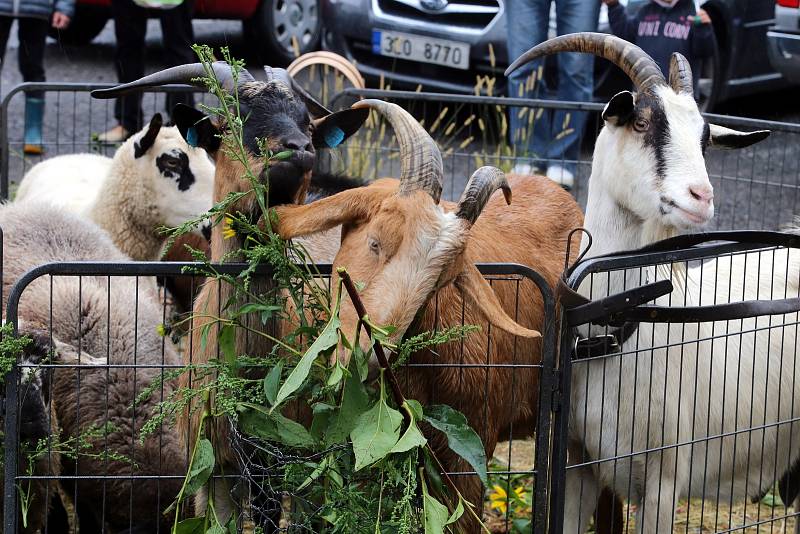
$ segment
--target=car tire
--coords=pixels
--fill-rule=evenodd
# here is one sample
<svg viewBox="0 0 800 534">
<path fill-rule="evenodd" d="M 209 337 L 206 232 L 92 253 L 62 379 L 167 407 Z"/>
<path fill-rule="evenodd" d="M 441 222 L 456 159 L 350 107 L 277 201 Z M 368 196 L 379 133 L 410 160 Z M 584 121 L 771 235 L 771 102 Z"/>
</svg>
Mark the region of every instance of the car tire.
<svg viewBox="0 0 800 534">
<path fill-rule="evenodd" d="M 243 23 L 246 41 L 250 43 L 258 43 L 258 59 L 262 64 L 282 67 L 287 65 L 297 56 L 318 49 L 321 33 L 321 25 L 320 0 L 263 0 L 254 15 Z M 292 45 L 296 38 L 298 50 Z"/>
<path fill-rule="evenodd" d="M 109 9 L 96 6 L 82 4 L 78 3 L 76 6 L 76 11 L 68 27 L 64 30 L 57 30 L 51 27 L 49 30 L 49 35 L 61 43 L 71 45 L 83 45 L 91 43 L 94 38 L 97 37 L 104 28 L 110 17 Z"/>
</svg>

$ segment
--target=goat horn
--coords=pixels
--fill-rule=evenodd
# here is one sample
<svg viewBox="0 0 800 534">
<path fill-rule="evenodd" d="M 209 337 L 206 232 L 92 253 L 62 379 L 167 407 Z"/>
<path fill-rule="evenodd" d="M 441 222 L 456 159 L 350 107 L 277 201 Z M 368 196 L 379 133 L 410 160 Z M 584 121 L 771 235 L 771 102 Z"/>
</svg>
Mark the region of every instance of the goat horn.
<svg viewBox="0 0 800 534">
<path fill-rule="evenodd" d="M 169 68 L 149 75 L 134 81 L 111 88 L 94 90 L 90 93 L 92 97 L 100 99 L 112 98 L 123 95 L 142 89 L 176 83 L 181 83 L 201 87 L 205 87 L 204 83 L 198 79 L 207 75 L 204 65 L 200 63 L 192 63 Z M 210 65 L 217 79 L 226 90 L 231 91 L 235 89 L 233 76 L 230 66 L 224 62 L 215 62 Z M 251 74 L 246 69 L 240 69 L 238 77 L 239 82 L 249 82 L 254 80 Z"/>
<path fill-rule="evenodd" d="M 353 104 L 352 109 L 372 108 L 385 117 L 391 125 L 397 137 L 401 155 L 401 174 L 398 194 L 406 195 L 419 190 L 423 190 L 430 194 L 436 204 L 440 201 L 443 179 L 443 166 L 440 152 L 438 146 L 423 127 L 406 111 L 396 104 L 374 99 L 365 99 Z"/>
<path fill-rule="evenodd" d="M 666 85 L 666 81 L 657 63 L 639 47 L 615 36 L 606 34 L 587 32 L 582 32 L 559 36 L 548 40 L 535 46 L 516 59 L 505 71 L 505 76 L 509 75 L 523 65 L 535 59 L 558 52 L 575 52 L 590 53 L 604 58 L 612 62 L 623 70 L 640 92 L 650 92 L 654 87 Z"/>
<path fill-rule="evenodd" d="M 475 171 L 469 180 L 459 201 L 456 213 L 457 217 L 464 219 L 472 225 L 476 221 L 492 194 L 498 189 L 502 189 L 507 204 L 511 204 L 512 193 L 504 172 L 497 168 L 489 166 L 484 166 Z"/>
<path fill-rule="evenodd" d="M 674 91 L 679 94 L 687 94 L 692 95 L 694 94 L 692 73 L 690 64 L 686 57 L 676 52 L 671 55 L 669 74 L 669 84 Z"/>
</svg>

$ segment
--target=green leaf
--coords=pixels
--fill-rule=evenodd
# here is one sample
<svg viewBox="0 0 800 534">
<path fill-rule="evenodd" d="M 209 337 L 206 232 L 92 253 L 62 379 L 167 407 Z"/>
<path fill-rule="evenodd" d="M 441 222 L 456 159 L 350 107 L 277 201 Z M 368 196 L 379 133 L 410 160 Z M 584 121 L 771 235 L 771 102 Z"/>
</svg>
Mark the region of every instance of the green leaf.
<svg viewBox="0 0 800 534">
<path fill-rule="evenodd" d="M 433 405 L 424 408 L 424 419 L 432 426 L 446 435 L 449 448 L 466 460 L 475 470 L 481 479 L 484 485 L 488 486 L 487 463 L 484 446 L 476 432 L 470 427 L 464 415 L 450 407 L 445 405 Z"/>
<path fill-rule="evenodd" d="M 463 515 L 464 511 L 464 502 L 460 496 L 456 508 L 448 519 L 446 524 L 451 524 L 457 521 Z"/>
<path fill-rule="evenodd" d="M 218 338 L 218 342 L 221 352 L 224 357 L 226 362 L 231 363 L 235 361 L 238 355 L 236 354 L 235 347 L 235 338 L 236 330 L 235 326 L 226 323 L 220 330 Z"/>
<path fill-rule="evenodd" d="M 335 444 L 344 442 L 350 434 L 355 426 L 357 419 L 368 409 L 369 403 L 369 398 L 367 392 L 356 373 L 352 372 L 354 365 L 352 362 L 350 367 L 351 371 L 345 382 L 342 403 L 335 415 L 331 418 L 331 422 L 325 434 L 325 442 L 326 446 L 331 446 Z"/>
<path fill-rule="evenodd" d="M 783 507 L 784 504 L 780 496 L 774 493 L 774 489 L 763 495 L 765 496 L 761 499 L 761 503 L 767 506 L 772 507 Z"/>
<path fill-rule="evenodd" d="M 326 430 L 330 426 L 331 419 L 334 414 L 335 408 L 329 404 L 323 403 L 315 403 L 313 407 L 313 416 L 311 426 L 309 432 L 315 439 L 320 440 Z"/>
<path fill-rule="evenodd" d="M 278 392 L 273 408 L 275 408 L 300 387 L 307 377 L 314 361 L 320 353 L 336 346 L 338 339 L 338 329 L 340 325 L 340 321 L 338 316 L 334 315 L 317 338 L 302 357 L 300 361 L 290 374 Z"/>
<path fill-rule="evenodd" d="M 400 412 L 388 406 L 382 395 L 372 408 L 359 417 L 350 435 L 353 445 L 353 449 L 356 461 L 355 466 L 356 471 L 374 463 L 388 455 L 397 442 L 400 436 L 400 428 L 403 418 Z"/>
<path fill-rule="evenodd" d="M 218 523 L 215 523 L 213 526 L 206 531 L 206 534 L 226 534 L 226 532 L 225 528 Z"/>
<path fill-rule="evenodd" d="M 289 158 L 293 154 L 293 150 L 286 150 L 273 154 L 270 159 L 275 160 L 284 160 Z"/>
<path fill-rule="evenodd" d="M 204 529 L 205 517 L 194 517 L 179 522 L 175 527 L 174 534 L 204 534 Z"/>
<path fill-rule="evenodd" d="M 390 453 L 399 453 L 408 451 L 416 447 L 423 447 L 427 442 L 425 438 L 420 431 L 415 421 L 412 421 L 403 435 L 390 451 Z"/>
<path fill-rule="evenodd" d="M 204 438 L 199 441 L 191 464 L 191 468 L 188 474 L 184 495 L 189 496 L 195 493 L 206 483 L 214 468 L 215 462 L 213 447 L 210 441 Z"/>
<path fill-rule="evenodd" d="M 305 480 L 302 484 L 295 489 L 294 492 L 300 492 L 317 479 L 322 475 L 327 467 L 329 461 L 329 457 L 325 457 Z"/>
<path fill-rule="evenodd" d="M 316 441 L 301 424 L 285 417 L 278 412 L 269 412 L 259 406 L 247 403 L 243 403 L 244 410 L 239 415 L 239 424 L 243 432 L 270 441 L 280 443 L 296 448 L 312 448 Z"/>
<path fill-rule="evenodd" d="M 280 381 L 284 360 L 281 359 L 270 371 L 265 378 L 263 382 L 265 396 L 270 405 L 274 405 L 277 397 L 278 386 Z"/>
<path fill-rule="evenodd" d="M 410 410 L 413 415 L 415 421 L 421 421 L 424 417 L 424 413 L 422 405 L 417 401 L 413 399 L 406 399 L 405 403 Z"/>
<path fill-rule="evenodd" d="M 423 502 L 424 534 L 444 534 L 444 528 L 448 523 L 448 509 L 435 498 L 428 493 L 426 485 L 423 483 Z"/>
<path fill-rule="evenodd" d="M 342 379 L 344 375 L 344 367 L 337 361 L 334 366 L 333 372 L 331 373 L 326 382 L 326 385 L 330 387 L 334 386 L 339 383 Z"/>
</svg>

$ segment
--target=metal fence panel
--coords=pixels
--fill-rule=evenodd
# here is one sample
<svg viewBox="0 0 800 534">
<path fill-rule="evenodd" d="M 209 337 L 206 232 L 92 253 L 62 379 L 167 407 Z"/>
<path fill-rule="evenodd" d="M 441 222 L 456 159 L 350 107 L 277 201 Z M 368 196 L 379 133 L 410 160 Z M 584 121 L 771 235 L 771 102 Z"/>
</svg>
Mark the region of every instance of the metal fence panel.
<svg viewBox="0 0 800 534">
<path fill-rule="evenodd" d="M 66 498 L 65 508 L 79 517 L 82 531 L 140 527 L 147 517 L 157 517 L 172 502 L 174 485 L 182 481 L 189 450 L 185 443 L 178 459 L 165 444 L 169 436 L 157 433 L 160 445 L 147 451 L 159 457 L 146 459 L 135 456 L 146 447 L 135 436 L 143 423 L 129 407 L 136 393 L 161 380 L 183 364 L 171 361 L 167 338 L 154 353 L 148 353 L 145 329 L 169 320 L 166 295 L 159 293 L 157 317 L 142 317 L 150 308 L 145 306 L 154 277 L 194 275 L 182 274 L 185 264 L 168 262 L 100 263 L 54 263 L 37 267 L 18 280 L 7 296 L 6 320 L 24 332 L 31 333 L 31 321 L 25 317 L 26 299 L 47 299 L 49 309 L 41 314 L 47 324 L 39 325 L 47 350 L 66 350 L 57 343 L 61 330 L 70 327 L 78 329 L 77 361 L 18 362 L 6 380 L 4 533 L 24 532 L 17 518 L 23 488 L 43 483 L 45 498 Z M 485 388 L 472 395 L 486 403 L 498 392 L 488 385 L 491 373 L 508 373 L 501 383 L 505 393 L 511 387 L 512 406 L 524 395 L 535 395 L 539 407 L 534 428 L 511 428 L 499 438 L 505 442 L 497 451 L 489 471 L 491 482 L 510 492 L 518 486 L 533 495 L 533 508 L 510 516 L 494 512 L 492 521 L 507 528 L 511 518 L 532 518 L 533 532 L 545 533 L 549 502 L 548 485 L 550 449 L 551 393 L 555 386 L 555 323 L 547 320 L 542 331 L 541 355 L 514 351 L 509 365 L 489 361 L 468 365 L 460 361 L 408 362 L 407 367 L 425 373 L 448 367 L 462 374 L 485 373 Z M 102 424 L 110 420 L 115 424 L 85 438 L 89 445 L 75 457 L 65 453 L 62 444 L 72 436 L 48 437 L 47 447 L 42 452 L 50 459 L 50 452 L 61 452 L 61 471 L 48 464 L 46 468 L 30 470 L 20 449 L 30 415 L 23 411 L 31 394 L 28 377 L 36 373 L 49 373 L 47 398 L 59 405 L 58 416 L 69 415 L 71 428 L 82 428 L 100 404 Z M 516 311 L 532 304 L 519 296 L 526 284 L 537 290 L 546 318 L 555 317 L 555 302 L 543 277 L 523 266 L 504 264 L 485 264 L 477 266 L 493 287 L 518 294 Z M 114 315 L 121 313 L 131 321 L 133 361 L 116 359 Z M 92 326 L 94 333 L 84 335 L 83 324 L 66 325 L 65 316 L 79 323 L 86 318 L 78 311 L 90 301 L 107 323 Z M 522 383 L 514 385 L 515 377 L 527 371 L 539 378 L 540 388 L 532 390 Z M 126 397 L 116 387 L 115 374 L 123 381 L 123 372 L 136 391 Z M 132 458 L 141 463 L 120 472 L 112 454 Z M 215 267 L 221 273 L 238 274 L 245 266 L 231 264 Z M 486 404 L 481 421 L 473 421 L 477 431 L 493 417 Z M 480 335 L 487 350 L 492 343 L 491 329 L 484 328 Z M 144 525 L 147 532 L 164 532 L 164 525 L 157 522 Z M 54 518 L 44 522 L 42 532 L 57 531 Z M 154 395 L 163 400 L 167 381 L 158 385 Z M 454 477 L 475 476 L 472 470 L 448 473 Z M 178 347 L 185 354 L 187 337 L 193 336 L 191 328 Z M 330 266 L 318 266 L 324 277 L 330 275 Z M 64 302 L 64 285 L 73 289 Z M 88 357 L 105 358 L 106 362 L 87 361 Z M 269 270 L 264 266 L 258 273 L 265 277 Z M 163 428 L 164 433 L 174 433 L 173 428 Z"/>
<path fill-rule="evenodd" d="M 509 142 L 508 117 L 509 113 L 529 113 L 532 125 L 541 113 L 558 110 L 591 113 L 586 127 L 580 135 L 580 157 L 575 160 L 547 160 L 544 164 L 575 164 L 577 169 L 573 193 L 581 205 L 585 206 L 594 140 L 602 125 L 599 114 L 603 104 L 397 91 L 363 90 L 349 88 L 333 97 L 329 105 L 335 109 L 349 105 L 361 96 L 396 102 L 421 119 L 441 147 L 445 169 L 444 199 L 457 200 L 469 175 L 480 166 L 489 163 L 510 172 L 517 164 L 531 163 L 537 154 L 526 154 Z M 800 158 L 797 151 L 800 144 L 800 125 L 709 114 L 706 119 L 721 125 L 749 130 L 768 129 L 773 133 L 767 140 L 748 148 L 734 151 L 709 150 L 706 158 L 710 178 L 715 190 L 716 215 L 711 223 L 711 229 L 776 229 L 791 221 L 800 210 Z M 91 152 L 112 156 L 117 145 L 97 143 L 95 133 L 104 131 L 113 124 L 113 101 L 90 99 L 89 90 L 112 86 L 108 84 L 74 84 L 26 83 L 7 93 L 0 110 L 0 196 L 7 198 L 27 170 L 41 159 L 60 154 Z M 399 175 L 400 167 L 397 145 L 389 127 L 381 121 L 367 126 L 338 150 L 320 156 L 321 164 L 326 170 L 366 179 Z M 45 156 L 23 156 L 22 100 L 24 93 L 36 90 L 46 92 L 47 108 L 44 131 Z M 155 112 L 164 110 L 164 92 L 188 90 L 177 86 L 145 90 L 143 108 L 146 119 Z M 213 96 L 191 87 L 200 103 L 215 104 Z"/>
<path fill-rule="evenodd" d="M 660 252 L 622 253 L 581 263 L 568 282 L 595 300 L 661 280 L 671 280 L 674 290 L 641 308 L 623 312 L 612 325 L 564 326 L 561 343 L 562 396 L 568 404 L 556 416 L 553 470 L 553 531 L 574 534 L 584 527 L 596 504 L 600 488 L 613 491 L 621 502 L 614 516 L 618 527 L 628 532 L 795 532 L 797 502 L 780 503 L 777 483 L 796 471 L 799 422 L 797 346 L 798 312 L 800 305 L 800 242 L 795 235 L 762 233 L 763 241 L 741 233 L 745 241 L 736 243 L 736 236 L 724 236 L 732 242 Z M 576 355 L 575 340 L 617 332 L 623 321 L 636 328 L 619 350 L 609 349 L 607 354 Z"/>
</svg>

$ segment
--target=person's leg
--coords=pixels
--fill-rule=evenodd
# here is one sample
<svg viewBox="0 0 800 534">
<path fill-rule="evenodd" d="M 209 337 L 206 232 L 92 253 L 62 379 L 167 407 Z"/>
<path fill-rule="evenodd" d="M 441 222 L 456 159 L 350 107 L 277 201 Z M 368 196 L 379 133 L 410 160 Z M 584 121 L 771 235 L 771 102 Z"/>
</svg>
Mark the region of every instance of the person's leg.
<svg viewBox="0 0 800 534">
<path fill-rule="evenodd" d="M 116 42 L 115 61 L 119 83 L 124 83 L 136 80 L 144 76 L 144 58 L 147 17 L 147 11 L 128 0 L 112 0 L 112 11 L 114 22 Z M 136 93 L 117 100 L 115 107 L 115 115 L 121 126 L 130 134 L 135 132 L 142 128 L 141 93 Z"/>
<path fill-rule="evenodd" d="M 580 143 L 587 117 L 587 112 L 559 110 L 554 115 L 550 136 L 552 141 L 548 146 L 545 154 L 550 165 L 558 166 L 566 170 L 565 175 L 574 174 L 580 153 Z M 565 101 L 591 102 L 593 97 L 593 72 L 594 58 L 591 54 L 571 53 L 561 53 L 558 57 L 558 80 L 557 99 Z M 557 20 L 557 31 L 559 35 L 587 31 L 596 31 L 599 17 L 599 2 L 587 2 L 583 0 L 556 0 Z M 558 181 L 558 177 L 552 177 Z"/>
<path fill-rule="evenodd" d="M 168 66 L 172 66 L 197 62 L 197 57 L 191 47 L 194 42 L 193 27 L 192 29 L 193 0 L 185 0 L 182 4 L 173 9 L 163 11 L 160 18 L 165 52 L 165 58 Z M 183 103 L 190 106 L 194 105 L 193 93 L 189 92 L 182 93 L 168 93 L 166 100 L 167 111 L 170 115 L 176 104 Z"/>
<path fill-rule="evenodd" d="M 18 53 L 19 67 L 24 82 L 45 82 L 44 57 L 44 48 L 49 25 L 49 21 L 44 19 L 26 18 L 19 18 L 18 22 L 19 48 Z M 42 124 L 45 105 L 43 92 L 28 92 L 26 96 L 24 137 L 24 152 L 28 154 L 39 154 L 43 153 L 42 136 Z"/>
<path fill-rule="evenodd" d="M 508 0 L 507 7 L 508 49 L 509 61 L 512 61 L 533 46 L 545 40 L 547 36 L 551 0 Z M 536 109 L 509 107 L 510 141 L 514 147 L 516 155 L 535 158 L 540 154 L 543 144 L 549 136 L 549 127 L 548 114 Z M 535 98 L 546 93 L 543 76 L 543 61 L 537 60 L 526 65 L 513 73 L 509 79 L 509 97 Z"/>
<path fill-rule="evenodd" d="M 0 16 L 0 65 L 4 65 L 5 54 L 7 42 L 10 34 L 11 27 L 15 18 L 12 17 Z"/>
</svg>

